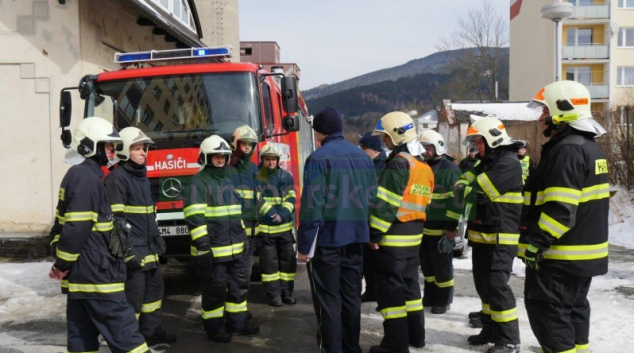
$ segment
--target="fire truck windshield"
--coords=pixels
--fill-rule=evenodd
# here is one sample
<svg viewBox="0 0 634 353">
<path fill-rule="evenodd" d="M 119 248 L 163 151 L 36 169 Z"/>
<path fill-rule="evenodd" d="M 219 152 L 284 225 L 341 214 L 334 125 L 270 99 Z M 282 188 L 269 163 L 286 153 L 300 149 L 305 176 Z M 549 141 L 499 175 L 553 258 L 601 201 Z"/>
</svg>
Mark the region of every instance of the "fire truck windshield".
<svg viewBox="0 0 634 353">
<path fill-rule="evenodd" d="M 118 130 L 132 125 L 142 130 L 156 143 L 159 148 L 196 147 L 205 137 L 216 134 L 228 139 L 236 128 L 245 124 L 251 126 L 260 136 L 261 128 L 259 92 L 255 75 L 251 73 L 230 73 L 192 74 L 133 78 L 124 80 L 96 82 L 94 91 L 86 102 L 85 116 L 98 116 L 111 121 Z"/>
</svg>

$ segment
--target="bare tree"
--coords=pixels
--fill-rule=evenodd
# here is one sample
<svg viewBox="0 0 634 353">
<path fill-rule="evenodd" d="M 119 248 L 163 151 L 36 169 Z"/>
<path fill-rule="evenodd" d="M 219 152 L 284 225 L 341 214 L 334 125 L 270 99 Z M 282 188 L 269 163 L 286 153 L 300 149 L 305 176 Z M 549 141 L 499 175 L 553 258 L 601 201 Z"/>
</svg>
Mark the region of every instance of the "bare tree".
<svg viewBox="0 0 634 353">
<path fill-rule="evenodd" d="M 508 77 L 500 77 L 500 71 L 509 66 L 501 49 L 509 44 L 508 33 L 508 24 L 506 19 L 498 13 L 492 5 L 490 0 L 483 0 L 480 7 L 469 7 L 467 17 L 458 17 L 458 24 L 459 28 L 447 37 L 442 36 L 435 47 L 440 51 L 447 52 L 449 59 L 448 70 L 462 72 L 461 81 L 469 83 L 469 91 L 474 93 L 478 100 L 495 100 L 495 81 L 500 81 L 500 92 L 508 94 Z M 464 99 L 468 97 L 451 97 L 455 99 Z"/>
</svg>

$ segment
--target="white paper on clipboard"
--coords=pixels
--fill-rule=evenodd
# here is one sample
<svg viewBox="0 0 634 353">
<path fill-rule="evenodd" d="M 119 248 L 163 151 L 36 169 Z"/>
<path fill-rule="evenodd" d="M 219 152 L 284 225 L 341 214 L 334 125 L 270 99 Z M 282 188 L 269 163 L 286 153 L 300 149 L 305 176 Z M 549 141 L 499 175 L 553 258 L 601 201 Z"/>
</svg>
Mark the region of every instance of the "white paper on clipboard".
<svg viewBox="0 0 634 353">
<path fill-rule="evenodd" d="M 319 231 L 320 227 L 318 227 L 315 236 L 315 238 L 312 244 L 311 245 L 309 252 L 307 255 L 308 260 L 309 259 L 312 259 L 314 256 L 317 242 L 318 236 Z"/>
</svg>

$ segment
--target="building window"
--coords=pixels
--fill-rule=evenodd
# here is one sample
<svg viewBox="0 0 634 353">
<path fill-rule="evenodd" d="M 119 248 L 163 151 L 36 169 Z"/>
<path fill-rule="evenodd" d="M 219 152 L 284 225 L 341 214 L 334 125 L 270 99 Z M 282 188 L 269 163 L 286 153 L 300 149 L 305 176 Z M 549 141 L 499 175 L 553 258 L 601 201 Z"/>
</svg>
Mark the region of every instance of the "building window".
<svg viewBox="0 0 634 353">
<path fill-rule="evenodd" d="M 189 7 L 189 3 L 185 0 L 151 0 L 161 7 L 170 14 L 181 23 L 191 30 L 196 32 L 194 20 Z"/>
<path fill-rule="evenodd" d="M 241 48 L 240 50 L 240 54 L 243 55 L 252 55 L 252 48 Z"/>
<path fill-rule="evenodd" d="M 592 83 L 591 75 L 592 75 L 590 67 L 569 67 L 566 71 L 566 80 L 576 81 L 585 85 L 588 85 Z"/>
<path fill-rule="evenodd" d="M 634 67 L 618 67 L 617 70 L 617 86 L 634 86 Z"/>
<path fill-rule="evenodd" d="M 618 47 L 634 47 L 634 28 L 622 28 L 619 30 L 618 37 Z"/>
<path fill-rule="evenodd" d="M 567 45 L 572 46 L 587 46 L 592 45 L 592 29 L 584 28 L 569 28 L 567 31 Z"/>
<path fill-rule="evenodd" d="M 623 8 L 634 9 L 634 0 L 619 0 L 618 2 L 618 6 L 619 8 Z"/>
</svg>

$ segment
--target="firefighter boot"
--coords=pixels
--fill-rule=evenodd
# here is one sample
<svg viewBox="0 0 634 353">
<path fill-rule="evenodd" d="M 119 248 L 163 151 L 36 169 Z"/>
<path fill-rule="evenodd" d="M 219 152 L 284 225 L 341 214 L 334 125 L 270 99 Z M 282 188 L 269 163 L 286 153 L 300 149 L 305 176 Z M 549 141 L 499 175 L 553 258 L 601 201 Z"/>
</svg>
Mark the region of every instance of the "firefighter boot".
<svg viewBox="0 0 634 353">
<path fill-rule="evenodd" d="M 273 296 L 269 299 L 269 305 L 275 307 L 279 307 L 283 306 L 283 302 L 281 296 L 277 295 Z"/>
<path fill-rule="evenodd" d="M 487 350 L 487 353 L 519 353 L 520 351 L 520 345 L 515 345 L 509 344 L 505 345 L 499 344 L 494 344 L 496 345 L 492 347 Z"/>
<path fill-rule="evenodd" d="M 445 305 L 447 306 L 433 306 L 431 310 L 431 313 L 434 314 L 443 314 L 450 310 L 450 305 Z"/>
<path fill-rule="evenodd" d="M 290 295 L 286 295 L 282 297 L 282 299 L 283 303 L 288 304 L 296 304 L 296 300 L 291 296 Z"/>
<path fill-rule="evenodd" d="M 402 348 L 390 348 L 379 345 L 377 346 L 372 346 L 369 351 L 369 353 L 409 353 L 409 349 L 408 347 Z"/>
<path fill-rule="evenodd" d="M 482 314 L 482 311 L 477 311 L 479 312 L 470 312 L 468 315 L 468 317 L 469 319 L 480 318 Z"/>
<path fill-rule="evenodd" d="M 238 335 L 250 335 L 258 333 L 260 331 L 260 327 L 257 325 L 255 325 L 247 323 L 247 325 L 241 330 L 233 333 L 231 334 L 235 336 Z"/>
<path fill-rule="evenodd" d="M 170 343 L 174 342 L 178 339 L 177 338 L 175 334 L 168 334 L 164 329 L 160 329 L 155 335 L 149 337 L 145 337 L 146 342 L 148 346 L 152 346 L 163 343 Z"/>
<path fill-rule="evenodd" d="M 207 334 L 208 338 L 216 342 L 225 343 L 227 343 L 231 341 L 232 337 L 232 335 L 223 330 L 219 331 L 217 331 L 211 334 Z"/>
<path fill-rule="evenodd" d="M 469 325 L 474 328 L 482 328 L 483 326 L 482 322 L 480 317 L 474 317 L 476 318 L 469 319 Z"/>
<path fill-rule="evenodd" d="M 468 343 L 471 345 L 485 345 L 493 342 L 493 333 L 492 329 L 490 325 L 484 325 L 482 328 L 481 332 L 477 335 L 473 335 L 468 337 Z"/>
</svg>

